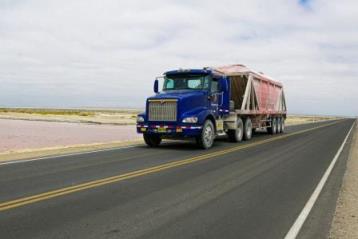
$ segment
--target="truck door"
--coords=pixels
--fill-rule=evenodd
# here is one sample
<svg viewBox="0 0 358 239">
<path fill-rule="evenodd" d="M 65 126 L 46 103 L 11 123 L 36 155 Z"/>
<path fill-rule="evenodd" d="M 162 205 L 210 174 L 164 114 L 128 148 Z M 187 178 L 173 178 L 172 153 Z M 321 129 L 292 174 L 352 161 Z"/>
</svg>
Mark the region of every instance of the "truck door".
<svg viewBox="0 0 358 239">
<path fill-rule="evenodd" d="M 219 92 L 218 81 L 218 79 L 213 78 L 211 84 L 210 95 L 209 99 L 210 99 L 209 105 L 210 103 L 210 108 L 212 112 L 216 117 L 218 116 L 220 111 L 220 107 L 222 104 L 222 92 Z"/>
</svg>

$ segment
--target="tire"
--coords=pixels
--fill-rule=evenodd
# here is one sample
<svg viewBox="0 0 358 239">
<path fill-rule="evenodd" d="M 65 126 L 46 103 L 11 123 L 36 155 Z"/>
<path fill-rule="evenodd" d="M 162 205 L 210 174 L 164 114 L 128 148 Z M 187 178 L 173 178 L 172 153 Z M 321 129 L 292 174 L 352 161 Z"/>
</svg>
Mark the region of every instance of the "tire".
<svg viewBox="0 0 358 239">
<path fill-rule="evenodd" d="M 241 118 L 238 118 L 237 122 L 237 126 L 236 130 L 229 130 L 228 133 L 229 141 L 232 142 L 238 142 L 242 141 L 243 137 L 243 122 Z"/>
<path fill-rule="evenodd" d="M 273 117 L 271 119 L 271 126 L 267 128 L 268 133 L 274 135 L 272 134 L 276 134 L 277 130 L 277 126 L 276 119 L 277 118 Z"/>
<path fill-rule="evenodd" d="M 244 130 L 244 140 L 250 140 L 252 137 L 252 122 L 250 118 L 249 117 L 245 119 Z"/>
<path fill-rule="evenodd" d="M 204 149 L 208 149 L 211 148 L 214 142 L 215 136 L 215 129 L 213 124 L 211 120 L 206 120 L 204 123 L 201 134 L 196 138 L 197 143 L 200 147 Z"/>
<path fill-rule="evenodd" d="M 281 133 L 282 119 L 281 117 L 278 117 L 276 121 L 277 123 L 277 133 Z"/>
<path fill-rule="evenodd" d="M 143 137 L 146 144 L 150 147 L 158 147 L 161 142 L 161 140 L 162 140 L 160 136 L 156 135 L 143 134 Z"/>
<path fill-rule="evenodd" d="M 282 116 L 281 121 L 281 133 L 284 133 L 285 131 L 285 120 Z"/>
</svg>

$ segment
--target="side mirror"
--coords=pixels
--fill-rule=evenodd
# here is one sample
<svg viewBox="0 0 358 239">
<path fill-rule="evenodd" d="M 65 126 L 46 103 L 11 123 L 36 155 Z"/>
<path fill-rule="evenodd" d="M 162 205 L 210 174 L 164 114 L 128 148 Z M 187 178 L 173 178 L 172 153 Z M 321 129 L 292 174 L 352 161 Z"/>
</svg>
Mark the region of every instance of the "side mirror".
<svg viewBox="0 0 358 239">
<path fill-rule="evenodd" d="M 155 93 L 158 93 L 159 91 L 159 81 L 156 79 L 154 82 L 154 84 L 153 89 Z"/>
<path fill-rule="evenodd" d="M 228 81 L 224 78 L 220 78 L 218 84 L 219 82 L 219 90 L 222 92 L 227 92 L 228 90 Z"/>
</svg>

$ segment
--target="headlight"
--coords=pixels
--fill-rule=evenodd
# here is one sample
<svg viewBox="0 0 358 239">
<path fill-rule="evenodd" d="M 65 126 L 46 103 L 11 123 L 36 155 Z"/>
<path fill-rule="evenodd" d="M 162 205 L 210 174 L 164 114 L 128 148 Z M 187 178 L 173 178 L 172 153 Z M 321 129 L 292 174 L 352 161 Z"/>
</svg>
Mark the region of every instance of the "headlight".
<svg viewBox="0 0 358 239">
<path fill-rule="evenodd" d="M 137 122 L 140 123 L 146 121 L 143 119 L 145 118 L 141 116 L 137 116 Z"/>
<path fill-rule="evenodd" d="M 185 118 L 181 121 L 184 123 L 197 123 L 198 122 L 198 118 L 196 117 L 189 117 Z"/>
</svg>

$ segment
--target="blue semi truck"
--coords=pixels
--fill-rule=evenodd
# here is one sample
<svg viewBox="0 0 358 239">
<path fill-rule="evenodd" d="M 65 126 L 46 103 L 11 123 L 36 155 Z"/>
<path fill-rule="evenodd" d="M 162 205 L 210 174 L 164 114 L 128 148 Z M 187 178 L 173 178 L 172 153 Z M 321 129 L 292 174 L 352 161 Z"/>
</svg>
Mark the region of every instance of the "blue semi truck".
<svg viewBox="0 0 358 239">
<path fill-rule="evenodd" d="M 253 132 L 258 128 L 265 128 L 272 134 L 284 132 L 284 121 L 286 117 L 286 105 L 282 85 L 261 73 L 257 73 L 242 65 L 234 65 L 224 67 L 196 69 L 183 69 L 168 71 L 163 74 L 163 88 L 159 90 L 159 78 L 154 81 L 154 89 L 155 95 L 147 98 L 145 112 L 137 115 L 137 132 L 143 134 L 145 143 L 151 147 L 157 147 L 164 138 L 176 139 L 195 138 L 198 145 L 205 149 L 211 148 L 217 135 L 227 134 L 230 141 L 237 142 L 250 139 Z"/>
</svg>

